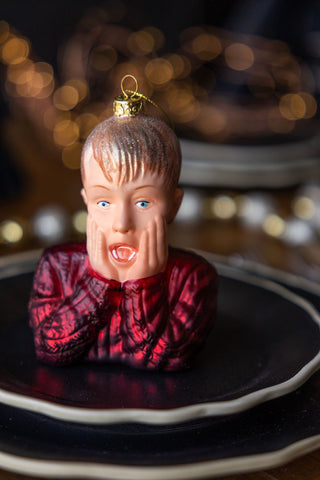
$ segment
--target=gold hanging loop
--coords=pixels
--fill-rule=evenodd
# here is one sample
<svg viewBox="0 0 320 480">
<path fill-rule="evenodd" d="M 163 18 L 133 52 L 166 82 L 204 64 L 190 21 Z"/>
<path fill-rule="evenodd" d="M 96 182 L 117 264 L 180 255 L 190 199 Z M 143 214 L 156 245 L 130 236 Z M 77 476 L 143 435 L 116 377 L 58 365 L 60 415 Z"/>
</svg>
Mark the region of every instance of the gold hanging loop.
<svg viewBox="0 0 320 480">
<path fill-rule="evenodd" d="M 120 84 L 121 88 L 122 94 L 114 98 L 113 109 L 115 115 L 119 117 L 124 116 L 128 116 L 133 117 L 137 115 L 143 111 L 144 107 L 143 100 L 145 100 L 151 104 L 161 112 L 166 118 L 171 127 L 174 128 L 172 122 L 170 118 L 167 114 L 161 107 L 148 97 L 138 92 L 138 82 L 135 76 L 131 74 L 126 74 L 122 79 Z M 127 89 L 124 86 L 124 82 L 130 77 L 135 83 L 135 90 Z"/>
<path fill-rule="evenodd" d="M 135 91 L 130 90 L 126 90 L 128 91 L 134 95 L 136 95 L 138 92 L 138 82 L 135 76 L 131 74 L 128 74 L 124 76 L 121 81 L 121 90 L 124 97 L 124 98 L 128 98 L 128 96 L 125 89 L 124 88 L 124 81 L 129 78 L 133 79 L 135 83 L 136 88 Z"/>
<path fill-rule="evenodd" d="M 138 87 L 138 83 L 136 78 L 132 75 L 127 74 L 123 77 L 121 81 L 121 88 L 122 94 L 116 97 L 113 102 L 113 110 L 115 115 L 119 117 L 124 116 L 128 116 L 133 117 L 140 113 L 143 109 L 143 101 L 141 95 L 137 91 Z M 124 82 L 127 78 L 131 78 L 135 81 L 136 87 L 136 91 L 128 90 L 124 90 Z M 131 92 L 130 96 L 126 93 Z"/>
</svg>

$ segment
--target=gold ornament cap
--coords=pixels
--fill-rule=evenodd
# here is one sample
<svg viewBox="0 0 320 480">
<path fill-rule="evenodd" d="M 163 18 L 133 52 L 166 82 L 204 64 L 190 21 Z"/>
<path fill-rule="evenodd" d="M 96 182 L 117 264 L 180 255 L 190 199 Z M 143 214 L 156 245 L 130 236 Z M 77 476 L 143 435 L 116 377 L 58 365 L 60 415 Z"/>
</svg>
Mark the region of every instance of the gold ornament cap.
<svg viewBox="0 0 320 480">
<path fill-rule="evenodd" d="M 123 77 L 121 81 L 121 86 L 122 94 L 114 98 L 113 105 L 113 110 L 115 115 L 119 117 L 124 116 L 134 117 L 143 111 L 143 99 L 142 95 L 138 93 L 138 83 L 136 78 L 132 75 L 128 74 Z M 129 78 L 133 79 L 135 83 L 135 90 L 125 90 L 123 85 L 125 80 Z M 130 95 L 127 94 L 130 93 Z"/>
</svg>

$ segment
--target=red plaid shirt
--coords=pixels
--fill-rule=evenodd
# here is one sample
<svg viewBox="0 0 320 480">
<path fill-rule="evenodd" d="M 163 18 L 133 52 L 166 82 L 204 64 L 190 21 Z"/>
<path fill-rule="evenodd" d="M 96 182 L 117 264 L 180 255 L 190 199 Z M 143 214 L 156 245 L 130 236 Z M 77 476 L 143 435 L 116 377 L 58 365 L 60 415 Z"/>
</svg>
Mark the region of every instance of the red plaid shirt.
<svg viewBox="0 0 320 480">
<path fill-rule="evenodd" d="M 217 288 L 217 275 L 215 269 L 202 258 L 192 253 L 176 249 L 170 248 L 166 271 L 151 277 L 121 283 L 101 277 L 91 268 L 86 250 L 85 244 L 74 244 L 49 248 L 44 254 L 35 274 L 33 288 L 29 304 L 30 325 L 33 330 L 36 352 L 39 359 L 47 363 L 60 365 L 73 363 L 81 359 L 104 361 L 120 361 L 136 367 L 175 370 L 188 367 L 190 359 L 203 343 L 214 322 L 216 308 Z"/>
</svg>

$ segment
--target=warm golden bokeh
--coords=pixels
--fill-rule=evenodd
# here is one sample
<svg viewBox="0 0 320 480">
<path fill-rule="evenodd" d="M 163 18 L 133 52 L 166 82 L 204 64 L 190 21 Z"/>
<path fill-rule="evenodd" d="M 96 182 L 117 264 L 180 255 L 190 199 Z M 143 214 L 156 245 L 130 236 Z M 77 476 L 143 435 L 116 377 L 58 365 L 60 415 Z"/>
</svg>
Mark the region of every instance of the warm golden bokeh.
<svg viewBox="0 0 320 480">
<path fill-rule="evenodd" d="M 76 88 L 69 85 L 65 85 L 58 88 L 55 92 L 53 96 L 53 102 L 56 108 L 60 110 L 71 110 L 78 104 L 79 100 L 79 94 Z"/>
<path fill-rule="evenodd" d="M 247 45 L 240 43 L 234 43 L 225 48 L 224 54 L 226 62 L 228 66 L 232 69 L 237 71 L 241 71 L 249 69 L 253 65 L 254 61 L 254 54 L 252 49 Z"/>
<path fill-rule="evenodd" d="M 149 81 L 155 86 L 162 86 L 170 82 L 173 78 L 174 72 L 172 65 L 169 61 L 164 58 L 157 58 L 150 60 L 147 64 L 145 68 L 145 74 Z"/>
<path fill-rule="evenodd" d="M 30 48 L 29 43 L 25 38 L 11 37 L 3 44 L 1 52 L 1 58 L 4 63 L 8 65 L 17 65 L 23 62 L 28 57 Z"/>
<path fill-rule="evenodd" d="M 65 147 L 70 146 L 78 140 L 79 136 L 79 129 L 78 125 L 74 122 L 70 120 L 62 120 L 57 123 L 54 128 L 53 132 L 53 136 L 55 143 L 59 146 Z"/>
</svg>

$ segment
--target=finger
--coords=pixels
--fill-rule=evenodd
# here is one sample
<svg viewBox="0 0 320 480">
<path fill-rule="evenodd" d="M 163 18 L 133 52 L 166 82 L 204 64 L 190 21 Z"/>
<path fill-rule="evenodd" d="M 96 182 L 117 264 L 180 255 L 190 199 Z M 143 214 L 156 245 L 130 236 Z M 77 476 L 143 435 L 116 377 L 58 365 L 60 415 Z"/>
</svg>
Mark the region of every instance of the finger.
<svg viewBox="0 0 320 480">
<path fill-rule="evenodd" d="M 89 254 L 92 254 L 92 250 L 93 246 L 92 241 L 93 237 L 92 232 L 93 224 L 93 220 L 90 214 L 88 214 L 87 219 L 87 225 L 86 229 L 87 239 L 87 250 Z"/>
<path fill-rule="evenodd" d="M 145 265 L 149 264 L 148 263 L 149 255 L 149 234 L 148 230 L 144 230 L 141 235 L 140 241 L 139 244 L 139 262 Z"/>
<path fill-rule="evenodd" d="M 149 243 L 148 247 L 149 251 L 149 267 L 152 269 L 156 269 L 157 265 L 158 265 L 157 240 L 157 228 L 156 221 L 154 220 L 149 224 L 148 228 L 149 236 Z"/>
<path fill-rule="evenodd" d="M 106 257 L 106 252 L 105 237 L 103 232 L 100 228 L 96 228 L 96 260 L 100 263 L 102 264 Z"/>
<path fill-rule="evenodd" d="M 167 228 L 167 224 L 165 218 L 159 216 L 155 218 L 156 224 L 157 231 L 156 229 L 157 237 L 157 252 L 158 264 L 160 268 L 164 268 L 165 264 L 166 265 L 168 253 Z"/>
</svg>

